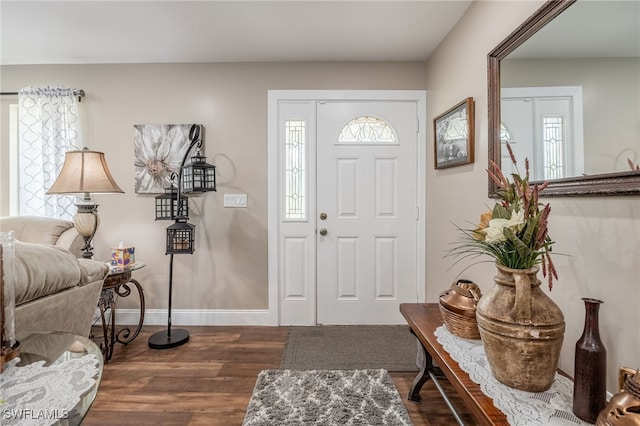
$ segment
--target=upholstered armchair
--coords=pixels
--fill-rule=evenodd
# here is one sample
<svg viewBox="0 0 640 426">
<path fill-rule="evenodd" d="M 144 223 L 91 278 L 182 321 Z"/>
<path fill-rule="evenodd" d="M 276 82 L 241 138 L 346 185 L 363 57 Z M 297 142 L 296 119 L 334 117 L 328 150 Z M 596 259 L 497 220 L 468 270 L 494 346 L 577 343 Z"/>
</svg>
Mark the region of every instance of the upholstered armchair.
<svg viewBox="0 0 640 426">
<path fill-rule="evenodd" d="M 95 260 L 79 258 L 83 240 L 74 229 L 72 221 L 32 216 L 0 217 L 0 231 L 14 231 L 15 249 L 15 258 L 16 330 L 18 334 L 29 331 L 63 331 L 83 336 L 88 336 L 104 279 L 109 271 L 107 265 Z"/>
</svg>

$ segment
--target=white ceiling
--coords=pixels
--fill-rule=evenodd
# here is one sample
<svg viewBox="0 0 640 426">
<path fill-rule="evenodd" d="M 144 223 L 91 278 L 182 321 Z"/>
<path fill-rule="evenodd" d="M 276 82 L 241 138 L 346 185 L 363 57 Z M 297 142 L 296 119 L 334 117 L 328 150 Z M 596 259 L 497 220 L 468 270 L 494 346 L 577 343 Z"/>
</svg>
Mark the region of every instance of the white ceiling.
<svg viewBox="0 0 640 426">
<path fill-rule="evenodd" d="M 0 0 L 0 61 L 1 65 L 38 64 L 168 63 L 191 62 L 316 61 L 425 61 L 468 8 L 473 0 L 356 1 L 323 1 L 301 0 L 277 1 L 188 1 L 184 0 L 164 1 L 60 1 Z"/>
</svg>

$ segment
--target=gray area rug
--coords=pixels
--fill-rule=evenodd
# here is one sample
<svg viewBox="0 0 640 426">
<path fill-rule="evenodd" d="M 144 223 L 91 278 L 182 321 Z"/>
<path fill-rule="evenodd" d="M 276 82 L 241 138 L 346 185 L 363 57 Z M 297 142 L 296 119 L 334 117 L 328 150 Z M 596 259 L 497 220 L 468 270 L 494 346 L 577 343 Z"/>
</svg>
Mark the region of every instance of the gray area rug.
<svg viewBox="0 0 640 426">
<path fill-rule="evenodd" d="M 412 423 L 393 382 L 387 371 L 381 370 L 314 370 L 307 371 L 285 370 L 263 370 L 259 375 L 243 422 L 243 426 L 320 425 L 411 425 Z"/>
<path fill-rule="evenodd" d="M 384 369 L 388 371 L 419 371 L 416 366 L 417 340 L 409 331 L 408 326 L 396 325 L 341 325 L 329 326 L 291 327 L 288 336 L 281 364 L 281 369 L 315 370 Z"/>
</svg>

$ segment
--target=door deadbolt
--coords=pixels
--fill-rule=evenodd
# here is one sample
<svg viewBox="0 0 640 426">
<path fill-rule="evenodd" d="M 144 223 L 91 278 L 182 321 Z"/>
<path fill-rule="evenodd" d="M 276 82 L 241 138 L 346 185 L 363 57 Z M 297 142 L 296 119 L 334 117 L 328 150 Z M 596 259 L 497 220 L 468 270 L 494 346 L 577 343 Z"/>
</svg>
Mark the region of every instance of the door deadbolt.
<svg viewBox="0 0 640 426">
<path fill-rule="evenodd" d="M 322 212 L 319 217 L 320 217 L 321 220 L 326 220 L 327 218 L 327 214 L 324 212 Z"/>
<path fill-rule="evenodd" d="M 322 228 L 319 230 L 319 234 L 323 236 L 327 235 L 327 229 L 323 228 Z"/>
</svg>

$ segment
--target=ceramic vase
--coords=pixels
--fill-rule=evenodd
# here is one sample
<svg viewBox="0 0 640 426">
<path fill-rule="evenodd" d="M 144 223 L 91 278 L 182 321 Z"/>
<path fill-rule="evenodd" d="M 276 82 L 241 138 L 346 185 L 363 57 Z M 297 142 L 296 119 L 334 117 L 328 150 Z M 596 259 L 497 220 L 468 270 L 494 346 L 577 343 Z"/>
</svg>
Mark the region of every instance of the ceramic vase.
<svg viewBox="0 0 640 426">
<path fill-rule="evenodd" d="M 601 340 L 599 332 L 599 308 L 602 300 L 588 298 L 582 298 L 585 305 L 585 320 L 583 333 L 575 346 L 575 358 L 573 404 L 573 411 L 576 416 L 590 423 L 595 423 L 599 413 L 606 405 L 606 349 Z"/>
<path fill-rule="evenodd" d="M 565 330 L 564 317 L 560 309 L 540 288 L 541 282 L 537 277 L 538 267 L 527 269 L 510 269 L 496 263 L 498 273 L 494 278 L 494 285 L 479 301 L 476 313 L 481 337 L 492 374 L 502 384 L 522 391 L 539 392 L 549 389 L 554 380 Z"/>
</svg>

